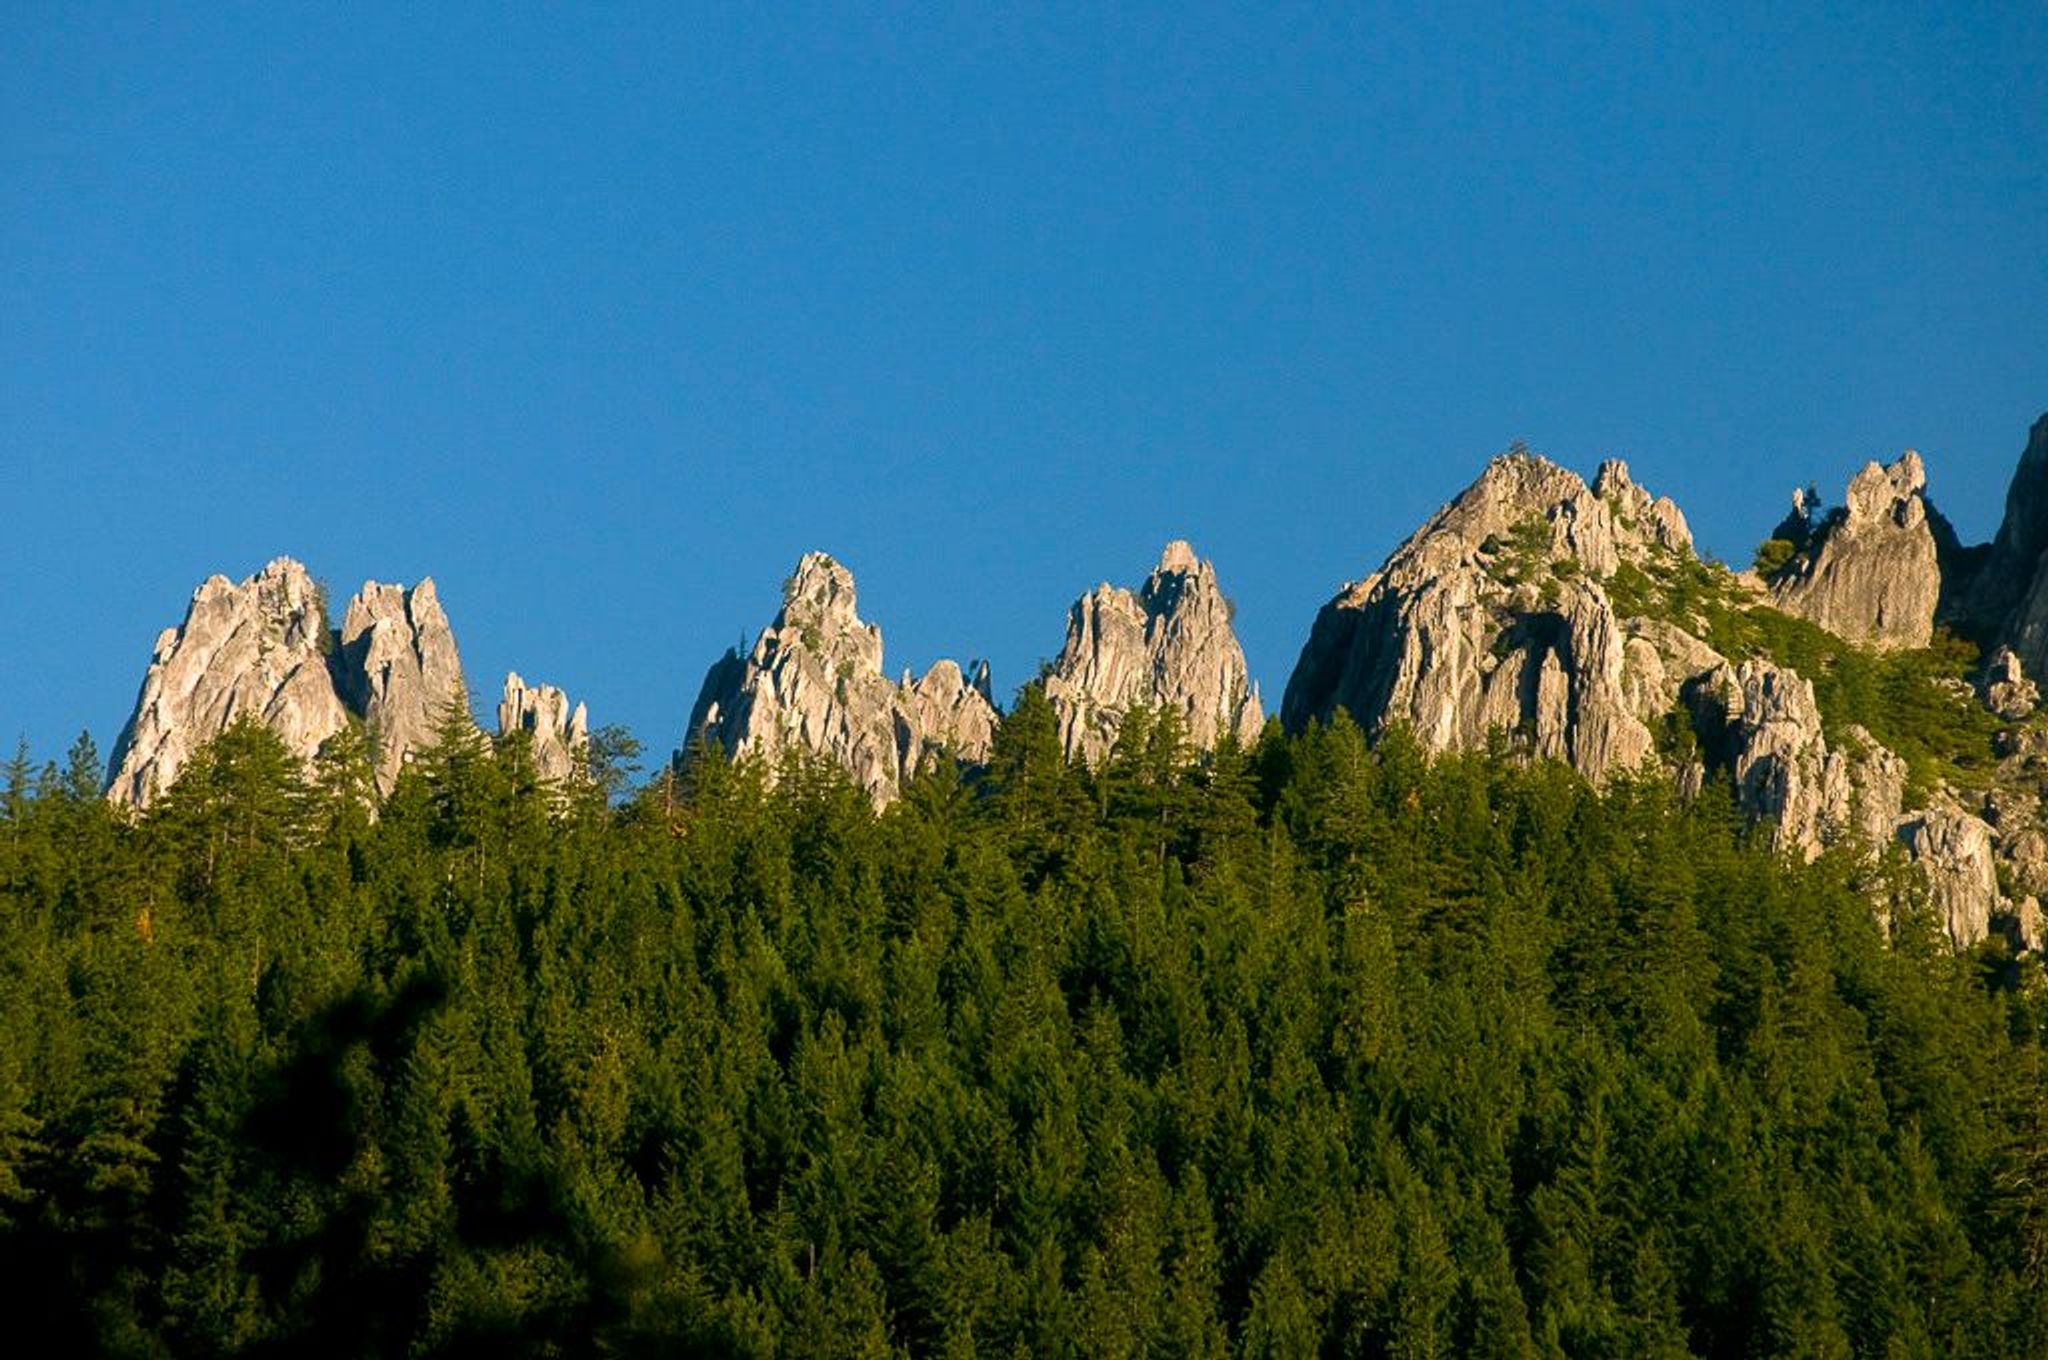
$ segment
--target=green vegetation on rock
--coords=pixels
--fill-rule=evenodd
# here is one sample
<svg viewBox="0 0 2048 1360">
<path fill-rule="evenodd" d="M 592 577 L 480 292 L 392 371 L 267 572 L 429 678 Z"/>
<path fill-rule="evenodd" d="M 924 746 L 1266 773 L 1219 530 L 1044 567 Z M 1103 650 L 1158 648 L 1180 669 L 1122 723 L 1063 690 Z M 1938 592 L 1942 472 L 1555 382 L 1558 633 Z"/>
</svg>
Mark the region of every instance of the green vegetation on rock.
<svg viewBox="0 0 2048 1360">
<path fill-rule="evenodd" d="M 1661 552 L 1648 569 L 1625 562 L 1606 583 L 1610 597 L 1621 616 L 1662 618 L 1688 630 L 1733 662 L 1755 657 L 1789 668 L 1811 682 L 1829 741 L 1843 740 L 1850 725 L 1859 725 L 1909 764 L 1908 800 L 1922 799 L 1942 781 L 1963 788 L 1984 787 L 1995 770 L 1994 739 L 2003 724 L 1977 701 L 1969 683 L 1980 662 L 1975 644 L 1940 630 L 1929 648 L 1887 651 L 1855 645 L 1813 624 L 1753 600 L 1724 566 Z"/>
</svg>

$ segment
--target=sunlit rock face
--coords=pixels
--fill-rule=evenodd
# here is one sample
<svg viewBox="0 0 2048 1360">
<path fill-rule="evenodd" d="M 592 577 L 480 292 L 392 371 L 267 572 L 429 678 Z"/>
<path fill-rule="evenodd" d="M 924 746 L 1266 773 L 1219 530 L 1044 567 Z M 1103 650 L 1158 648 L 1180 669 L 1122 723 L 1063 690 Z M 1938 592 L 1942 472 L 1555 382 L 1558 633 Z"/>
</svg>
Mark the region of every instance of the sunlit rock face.
<svg viewBox="0 0 2048 1360">
<path fill-rule="evenodd" d="M 711 669 L 692 711 L 686 744 L 716 743 L 737 759 L 761 759 L 772 772 L 785 752 L 796 751 L 835 760 L 879 807 L 894 799 L 905 781 L 931 761 L 946 757 L 975 763 L 986 758 L 998 717 L 986 691 L 986 667 L 975 668 L 981 685 L 969 683 L 956 663 L 939 662 L 919 681 L 892 682 L 884 672 L 881 630 L 859 617 L 853 574 L 828 554 L 806 553 L 785 585 L 782 608 L 745 658 L 732 651 Z"/>
<path fill-rule="evenodd" d="M 588 719 L 585 704 L 571 704 L 565 691 L 547 684 L 528 685 L 516 671 L 506 676 L 497 712 L 498 729 L 501 736 L 522 732 L 528 735 L 534 765 L 541 778 L 559 783 L 585 771 L 588 760 Z"/>
<path fill-rule="evenodd" d="M 1169 542 L 1153 572 L 1136 592 L 1104 583 L 1076 602 L 1070 611 L 1065 644 L 1044 678 L 1045 693 L 1057 716 L 1062 743 L 1069 757 L 1094 763 L 1113 747 L 1127 714 L 1139 707 L 1176 714 L 1192 747 L 1209 750 L 1227 733 L 1249 743 L 1264 721 L 1259 696 L 1233 628 L 1232 609 L 1211 562 L 1199 559 L 1188 542 Z"/>
<path fill-rule="evenodd" d="M 1801 552 L 1770 583 L 1773 605 L 1854 642 L 1884 648 L 1922 648 L 1931 641 L 1942 585 L 1937 544 L 1926 497 L 1926 472 L 1918 454 L 1909 450 L 1889 466 L 1868 463 L 1849 484 L 1843 509 L 1807 531 Z"/>
<path fill-rule="evenodd" d="M 1934 807 L 1901 821 L 1898 834 L 1912 857 L 1926 872 L 1935 918 L 1955 943 L 1966 947 L 1987 937 L 1993 915 L 2007 910 L 1997 880 L 1993 830 L 1985 821 L 1951 804 Z"/>
<path fill-rule="evenodd" d="M 1699 726 L 1713 744 L 1717 760 L 1731 771 L 1739 801 L 1754 816 L 1772 826 L 1778 842 L 1811 860 L 1829 845 L 1853 833 L 1866 848 L 1880 849 L 1890 841 L 1901 811 L 1906 778 L 1905 763 L 1859 727 L 1851 727 L 1838 744 L 1827 741 L 1811 683 L 1794 672 L 1757 658 L 1732 665 L 1721 663 L 1692 683 L 1692 698 Z"/>
<path fill-rule="evenodd" d="M 1621 566 L 1692 553 L 1689 530 L 1676 505 L 1637 486 L 1619 460 L 1604 464 L 1593 486 L 1545 459 L 1519 451 L 1495 458 L 1475 482 L 1396 549 L 1376 573 L 1341 590 L 1319 614 L 1283 697 L 1282 721 L 1293 730 L 1345 710 L 1371 732 L 1402 723 L 1431 751 L 1479 748 L 1495 730 L 1519 736 L 1596 780 L 1640 763 L 1653 750 L 1650 722 L 1671 708 L 1682 681 L 1719 658 L 1697 640 L 1656 620 L 1623 619 L 1611 601 L 1607 582 Z"/>
<path fill-rule="evenodd" d="M 134 709 L 112 752 L 108 797 L 116 802 L 141 808 L 170 787 L 195 751 L 244 716 L 255 718 L 278 735 L 291 754 L 306 762 L 350 720 L 330 673 L 330 640 L 320 590 L 300 562 L 282 556 L 239 584 L 217 574 L 197 587 L 182 624 L 160 634 Z"/>
<path fill-rule="evenodd" d="M 445 712 L 464 701 L 463 673 L 455 639 L 431 577 L 413 587 L 367 582 L 349 602 L 340 631 L 336 677 L 342 699 L 365 720 L 377 753 L 376 776 L 379 792 L 388 795 L 408 759 L 429 743 Z"/>
<path fill-rule="evenodd" d="M 455 640 L 430 579 L 412 588 L 368 582 L 348 604 L 340 630 L 329 629 L 324 594 L 301 563 L 281 557 L 239 585 L 215 575 L 196 590 L 183 624 L 161 635 L 136 706 L 112 755 L 108 797 L 139 808 L 170 786 L 193 752 L 245 715 L 263 723 L 302 761 L 311 762 L 324 742 L 352 721 L 365 724 L 378 754 L 375 772 L 379 792 L 388 794 L 406 760 L 431 739 L 442 712 L 463 702 L 462 671 Z"/>
</svg>

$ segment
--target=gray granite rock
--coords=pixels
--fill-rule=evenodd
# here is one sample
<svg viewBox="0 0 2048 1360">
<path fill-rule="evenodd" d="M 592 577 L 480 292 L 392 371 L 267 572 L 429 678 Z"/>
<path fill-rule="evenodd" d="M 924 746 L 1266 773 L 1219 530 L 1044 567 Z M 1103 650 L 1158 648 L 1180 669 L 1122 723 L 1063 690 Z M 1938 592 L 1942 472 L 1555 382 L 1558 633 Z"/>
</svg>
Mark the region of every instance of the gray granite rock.
<svg viewBox="0 0 2048 1360">
<path fill-rule="evenodd" d="M 940 662 L 917 684 L 892 682 L 884 673 L 881 630 L 859 618 L 853 575 L 827 554 L 806 553 L 785 585 L 782 609 L 745 658 L 733 652 L 712 667 L 693 710 L 685 746 L 715 741 L 737 759 L 759 759 L 773 772 L 786 752 L 796 751 L 837 761 L 879 807 L 894 798 L 906 780 L 933 759 L 984 759 L 998 717 L 986 694 L 985 667 L 981 687 L 968 683 L 956 665 Z"/>
<path fill-rule="evenodd" d="M 2039 706 L 2039 689 L 2028 676 L 2017 654 L 2009 647 L 1999 647 L 1988 662 L 1980 687 L 1981 696 L 1987 708 L 1999 717 L 2012 721 L 2022 721 Z"/>
<path fill-rule="evenodd" d="M 1641 489 L 1618 460 L 1604 464 L 1594 486 L 1540 457 L 1518 451 L 1492 460 L 1479 479 L 1400 546 L 1375 574 L 1344 588 L 1320 613 L 1284 694 L 1281 719 L 1293 730 L 1344 709 L 1371 732 L 1404 723 L 1429 750 L 1474 749 L 1496 729 L 1522 738 L 1598 780 L 1642 762 L 1654 748 L 1649 722 L 1672 704 L 1691 664 L 1701 670 L 1720 658 L 1681 630 L 1638 627 L 1618 615 L 1605 584 L 1622 565 L 1691 556 L 1691 537 L 1678 507 Z"/>
<path fill-rule="evenodd" d="M 1987 936 L 1993 916 L 2009 910 L 1998 888 L 1992 830 L 1982 819 L 1950 804 L 1929 809 L 1900 822 L 1898 835 L 1913 859 L 1926 873 L 1935 917 L 1958 947 L 1971 946 Z"/>
<path fill-rule="evenodd" d="M 1920 456 L 1910 449 L 1889 466 L 1868 463 L 1849 484 L 1844 508 L 1813 529 L 1804 547 L 1770 583 L 1774 605 L 1852 641 L 1882 648 L 1924 648 L 1931 639 L 1941 588 L 1939 555 L 1925 497 L 1926 473 Z"/>
<path fill-rule="evenodd" d="M 565 691 L 547 684 L 529 685 L 515 671 L 507 674 L 497 711 L 498 729 L 501 737 L 522 731 L 528 735 L 534 766 L 543 779 L 561 783 L 588 771 L 588 722 L 585 704 L 571 705 Z"/>
<path fill-rule="evenodd" d="M 1734 665 L 1724 663 L 1695 681 L 1690 695 L 1700 728 L 1732 776 L 1739 802 L 1750 815 L 1773 826 L 1777 841 L 1811 860 L 1828 846 L 1852 836 L 1873 850 L 1887 844 L 1901 811 L 1906 779 L 1905 763 L 1859 728 L 1850 728 L 1843 743 L 1830 747 L 1810 682 L 1793 671 L 1756 658 Z"/>
<path fill-rule="evenodd" d="M 1045 693 L 1057 716 L 1063 746 L 1069 757 L 1094 763 L 1113 747 L 1126 715 L 1138 707 L 1177 714 L 1194 749 L 1209 750 L 1227 733 L 1250 743 L 1264 721 L 1259 696 L 1233 628 L 1232 606 L 1221 590 L 1213 564 L 1199 558 L 1187 542 L 1170 542 L 1146 582 L 1136 592 L 1104 583 L 1076 602 L 1070 611 L 1065 643 L 1044 677 Z"/>
<path fill-rule="evenodd" d="M 322 594 L 301 563 L 281 557 L 238 584 L 216 574 L 196 589 L 182 624 L 160 634 L 134 710 L 111 753 L 108 798 L 140 808 L 170 786 L 192 754 L 242 716 L 254 717 L 277 734 L 295 757 L 309 762 L 324 741 L 346 725 L 350 715 L 335 690 L 329 668 L 330 637 Z"/>
<path fill-rule="evenodd" d="M 413 587 L 367 582 L 350 601 L 343 620 L 335 674 L 342 700 L 365 720 L 377 754 L 376 776 L 379 793 L 389 794 L 406 762 L 430 742 L 445 712 L 467 702 L 462 669 L 455 638 L 430 577 Z"/>
</svg>

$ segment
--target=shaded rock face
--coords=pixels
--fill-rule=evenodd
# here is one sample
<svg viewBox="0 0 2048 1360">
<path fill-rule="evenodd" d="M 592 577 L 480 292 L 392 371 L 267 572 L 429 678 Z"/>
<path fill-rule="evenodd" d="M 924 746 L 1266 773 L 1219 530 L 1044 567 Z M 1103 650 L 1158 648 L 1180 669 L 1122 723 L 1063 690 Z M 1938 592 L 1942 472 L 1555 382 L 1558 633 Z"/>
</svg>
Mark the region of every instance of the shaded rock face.
<svg viewBox="0 0 2048 1360">
<path fill-rule="evenodd" d="M 1883 648 L 1917 648 L 1929 644 L 1943 587 L 1937 541 L 1925 496 L 1926 476 L 1920 455 L 1910 450 L 1886 468 L 1871 462 L 1849 483 L 1844 510 L 1797 538 L 1803 549 L 1771 583 L 1774 606 L 1853 641 Z"/>
<path fill-rule="evenodd" d="M 1926 873 L 1935 916 L 1955 943 L 1964 947 L 1986 938 L 1994 914 L 2008 910 L 1998 888 L 1992 829 L 1981 819 L 1952 806 L 1935 807 L 1904 820 L 1899 826 L 1898 837 Z"/>
<path fill-rule="evenodd" d="M 1620 619 L 1604 583 L 1624 564 L 1691 554 L 1690 531 L 1676 506 L 1636 485 L 1620 461 L 1604 464 L 1593 486 L 1547 460 L 1519 451 L 1495 459 L 1476 482 L 1400 546 L 1376 574 L 1348 586 L 1320 612 L 1284 695 L 1281 718 L 1292 730 L 1345 709 L 1371 732 L 1404 722 L 1428 750 L 1476 749 L 1495 728 L 1525 738 L 1538 752 L 1563 758 L 1595 781 L 1641 762 L 1654 748 L 1649 723 L 1670 708 L 1702 644 L 1673 631 Z"/>
<path fill-rule="evenodd" d="M 350 718 L 330 676 L 328 632 L 320 590 L 300 563 L 281 557 L 238 585 L 216 574 L 195 590 L 183 624 L 160 634 L 133 713 L 117 741 L 111 757 L 108 798 L 139 808 L 171 785 L 192 754 L 242 716 L 253 716 L 276 733 L 295 756 L 308 761 Z"/>
<path fill-rule="evenodd" d="M 1232 625 L 1232 607 L 1219 586 L 1213 564 L 1198 558 L 1189 544 L 1178 540 L 1168 544 L 1157 566 L 1137 592 L 1103 583 L 1071 607 L 1065 644 L 1044 678 L 1045 693 L 1056 714 L 1063 746 L 1069 757 L 1094 763 L 1113 747 L 1126 715 L 1138 706 L 1177 714 L 1193 747 L 1211 750 L 1226 733 L 1251 742 L 1264 722 L 1260 699 Z"/>
<path fill-rule="evenodd" d="M 2011 645 L 2028 674 L 2048 674 L 2048 413 L 2036 420 L 2008 491 L 2004 518 L 1970 596 L 1969 617 L 1986 633 Z"/>
<path fill-rule="evenodd" d="M 348 604 L 341 629 L 336 678 L 344 702 L 367 722 L 377 752 L 376 779 L 380 794 L 389 794 L 409 756 L 430 742 L 438 721 L 450 704 L 463 702 L 464 688 L 459 652 L 430 577 L 411 588 L 368 581 Z"/>
<path fill-rule="evenodd" d="M 976 668 L 980 684 L 969 683 L 957 665 L 941 661 L 916 684 L 891 682 L 883 672 L 880 628 L 859 619 L 852 573 L 826 554 L 805 554 L 785 586 L 782 610 L 745 659 L 732 652 L 711 668 L 691 714 L 687 743 L 717 742 L 735 758 L 763 758 L 771 769 L 786 751 L 799 751 L 836 760 L 879 807 L 894 798 L 905 780 L 942 753 L 970 762 L 985 761 L 998 717 L 986 694 L 986 667 Z"/>
<path fill-rule="evenodd" d="M 565 692 L 551 685 L 527 685 L 515 671 L 507 674 L 496 716 L 501 737 L 520 731 L 529 734 L 534 765 L 542 779 L 559 782 L 586 771 L 588 756 L 588 720 L 585 706 L 579 702 L 572 707 Z"/>
</svg>

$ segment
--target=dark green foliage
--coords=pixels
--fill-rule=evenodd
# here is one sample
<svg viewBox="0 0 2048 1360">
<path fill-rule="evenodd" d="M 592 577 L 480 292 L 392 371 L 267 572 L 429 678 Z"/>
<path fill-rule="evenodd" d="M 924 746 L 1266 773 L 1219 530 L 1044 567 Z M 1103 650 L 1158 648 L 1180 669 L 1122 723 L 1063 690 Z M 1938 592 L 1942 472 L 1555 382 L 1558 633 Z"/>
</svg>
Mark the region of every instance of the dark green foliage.
<svg viewBox="0 0 2048 1360">
<path fill-rule="evenodd" d="M 1774 537 L 1760 543 L 1754 555 L 1753 568 L 1758 575 L 1767 579 L 1777 574 L 1790 564 L 1797 551 L 1797 545 L 1790 539 Z"/>
<path fill-rule="evenodd" d="M 1026 689 L 984 775 L 933 770 L 881 817 L 838 770 L 792 761 L 775 780 L 708 755 L 618 806 L 545 788 L 518 742 L 494 750 L 454 713 L 373 819 L 361 734 L 334 742 L 308 779 L 260 727 L 230 731 L 139 821 L 16 759 L 0 814 L 0 1263 L 17 1335 L 37 1354 L 236 1355 L 1886 1355 L 2030 1356 L 2048 1353 L 2048 1110 L 2039 965 L 1987 968 L 1929 946 L 1906 911 L 1897 948 L 1883 942 L 1856 862 L 1788 863 L 1749 841 L 1723 800 L 1682 807 L 1654 780 L 1596 795 L 1562 767 L 1483 756 L 1431 761 L 1399 730 L 1372 749 L 1350 721 L 1196 759 L 1168 717 L 1136 714 L 1098 772 L 1066 764 L 1044 695 Z"/>
</svg>

